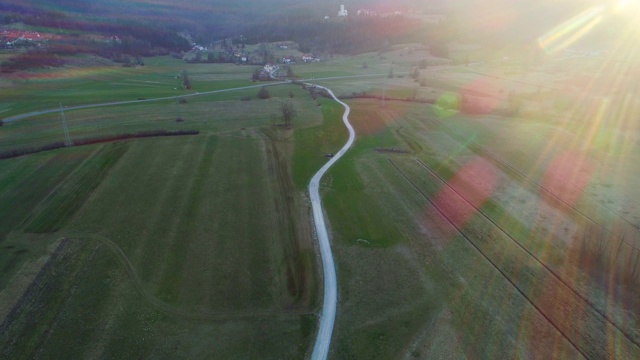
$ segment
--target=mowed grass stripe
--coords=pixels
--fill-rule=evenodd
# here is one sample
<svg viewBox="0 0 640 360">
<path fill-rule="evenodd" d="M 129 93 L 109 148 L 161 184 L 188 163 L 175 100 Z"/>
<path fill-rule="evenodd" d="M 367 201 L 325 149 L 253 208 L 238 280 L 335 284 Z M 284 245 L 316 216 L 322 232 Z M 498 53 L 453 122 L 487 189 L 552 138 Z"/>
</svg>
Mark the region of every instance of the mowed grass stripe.
<svg viewBox="0 0 640 360">
<path fill-rule="evenodd" d="M 168 280 L 168 272 L 178 273 L 182 267 L 182 262 L 176 262 L 178 255 L 174 252 L 181 252 L 189 239 L 180 232 L 179 226 L 186 216 L 195 175 L 206 147 L 206 138 L 199 137 L 187 143 L 177 142 L 165 145 L 161 153 L 163 158 L 159 165 L 158 170 L 162 173 L 156 178 L 149 181 L 157 183 L 160 187 L 156 201 L 155 208 L 146 208 L 145 212 L 153 212 L 160 209 L 153 218 L 148 219 L 150 228 L 139 240 L 141 242 L 137 258 L 141 271 L 141 278 L 149 283 L 149 287 L 160 299 L 174 304 L 178 304 L 177 280 L 175 276 Z M 154 197 L 154 193 L 148 193 L 146 197 Z"/>
<path fill-rule="evenodd" d="M 88 162 L 84 162 L 71 178 L 69 179 L 50 196 L 46 199 L 41 211 L 28 225 L 25 229 L 26 232 L 41 233 L 48 233 L 57 231 L 65 225 L 80 208 L 93 191 L 99 186 L 102 180 L 106 177 L 110 170 L 127 150 L 127 143 L 120 142 L 102 146 L 100 150 L 92 156 Z"/>
<path fill-rule="evenodd" d="M 138 250 L 140 257 L 131 259 L 137 269 L 143 282 L 147 283 L 151 292 L 157 292 L 164 272 L 167 267 L 166 260 L 176 239 L 176 228 L 183 214 L 186 200 L 185 193 L 188 192 L 199 157 L 204 145 L 203 138 L 195 137 L 186 141 L 178 141 L 162 144 L 160 148 L 149 143 L 139 155 L 143 157 L 155 149 L 162 154 L 163 158 L 160 164 L 162 175 L 150 181 L 165 186 L 159 193 L 145 188 L 148 182 L 141 182 L 138 186 L 139 193 L 134 204 L 140 207 L 144 215 L 137 223 L 150 223 L 151 229 L 144 238 L 137 232 L 137 237 L 129 239 Z M 154 207 L 162 209 L 160 216 L 155 219 L 149 219 L 147 214 L 155 212 Z M 153 207 L 149 204 L 145 204 L 146 200 L 154 203 Z M 166 191 L 168 196 L 158 196 Z M 169 299 L 161 296 L 164 301 Z M 135 175 L 140 176 L 141 171 Z M 171 292 L 165 295 L 170 296 Z"/>
<path fill-rule="evenodd" d="M 182 234 L 180 227 L 182 223 L 188 215 L 190 197 L 189 195 L 193 190 L 194 179 L 206 144 L 203 138 L 186 143 L 179 163 L 175 163 L 174 175 L 171 180 L 171 195 L 167 200 L 172 202 L 160 205 L 171 210 L 164 215 L 170 217 L 163 219 L 164 224 L 156 224 L 153 229 L 163 229 L 163 233 L 153 232 L 151 238 L 145 239 L 146 250 L 143 255 L 154 254 L 154 257 L 146 256 L 145 264 L 148 270 L 150 264 L 155 263 L 155 271 L 149 274 L 149 279 L 153 286 L 153 292 L 162 300 L 176 305 L 180 302 L 177 290 L 179 277 L 177 274 L 182 266 L 181 255 L 183 248 L 190 239 Z M 151 247 L 155 248 L 153 253 Z"/>
<path fill-rule="evenodd" d="M 201 194 L 204 183 L 208 180 L 205 176 L 209 167 L 212 167 L 211 159 L 214 153 L 215 139 L 210 137 L 205 140 L 201 139 L 192 153 L 187 155 L 195 159 L 190 168 L 186 170 L 186 181 L 180 185 L 184 188 L 176 214 L 176 220 L 173 224 L 170 235 L 171 240 L 166 249 L 162 262 L 163 266 L 156 291 L 159 297 L 175 304 L 184 305 L 180 290 L 182 274 L 185 268 L 190 268 L 194 265 L 185 261 L 187 250 L 192 242 L 204 240 L 193 236 L 199 224 L 196 220 L 196 214 L 202 200 Z"/>
<path fill-rule="evenodd" d="M 205 192 L 207 199 L 197 222 L 205 226 L 201 229 L 207 234 L 208 244 L 208 252 L 199 252 L 194 247 L 190 258 L 194 261 L 207 262 L 208 279 L 203 283 L 207 285 L 208 293 L 200 301 L 206 300 L 208 308 L 217 309 L 265 309 L 278 297 L 279 292 L 272 289 L 274 283 L 278 282 L 279 274 L 274 271 L 274 260 L 268 256 L 270 248 L 279 246 L 281 239 L 278 232 L 270 231 L 269 222 L 274 221 L 266 186 L 269 180 L 264 176 L 265 172 L 261 143 L 254 141 L 242 141 L 222 138 L 220 148 L 226 150 L 218 152 L 214 155 L 213 162 L 217 171 L 213 172 Z M 195 288 L 199 285 L 185 278 L 185 285 Z M 196 275 L 191 279 L 199 279 Z"/>
<path fill-rule="evenodd" d="M 19 226 L 31 213 L 32 209 L 46 197 L 74 168 L 80 164 L 89 153 L 87 149 L 76 151 L 65 149 L 51 154 L 30 156 L 21 158 L 0 161 L 0 167 L 16 162 L 20 165 L 15 167 L 3 177 L 0 192 L 0 215 L 3 219 L 0 223 L 0 243 L 8 233 Z"/>
<path fill-rule="evenodd" d="M 262 176 L 266 172 L 263 151 L 259 141 L 197 136 L 186 139 L 151 139 L 132 142 L 131 147 L 94 197 L 81 218 L 74 222 L 74 231 L 94 231 L 112 239 L 122 247 L 149 290 L 154 293 L 162 284 L 164 271 L 174 272 L 176 279 L 168 279 L 168 293 L 179 301 L 174 304 L 186 310 L 203 309 L 207 312 L 229 309 L 243 311 L 247 306 L 263 310 L 287 297 L 286 290 L 281 283 L 282 274 L 277 271 L 278 256 L 282 256 L 282 234 L 271 227 L 277 219 L 271 210 L 273 199 L 266 190 L 270 180 Z M 167 261 L 172 254 L 171 246 L 184 246 L 186 253 L 177 255 L 176 260 Z M 206 146 L 213 141 L 224 141 L 222 146 Z M 190 181 L 199 181 L 201 185 L 191 186 Z M 197 205 L 188 199 L 197 199 Z"/>
<path fill-rule="evenodd" d="M 139 178 L 135 186 L 141 186 L 135 189 L 139 195 L 142 190 L 156 195 L 147 197 L 144 206 L 144 216 L 148 221 L 141 221 L 138 226 L 140 231 L 139 235 L 139 239 L 147 239 L 154 230 L 156 225 L 161 221 L 161 217 L 164 212 L 167 199 L 171 192 L 171 188 L 167 186 L 160 180 L 166 171 L 165 167 L 161 165 L 166 161 L 165 153 L 159 151 L 155 151 L 147 155 L 145 165 L 147 165 L 144 171 L 139 174 Z M 151 144 L 140 144 L 135 149 L 142 150 L 148 153 L 148 149 L 152 146 L 159 148 L 168 146 L 172 148 L 173 142 L 166 143 L 154 142 Z M 143 254 L 146 249 L 142 246 L 137 246 L 132 252 L 129 257 L 132 259 L 139 259 Z M 134 172 L 139 166 L 137 161 L 128 163 L 128 170 L 122 173 Z"/>
<path fill-rule="evenodd" d="M 218 142 L 222 141 L 222 146 L 227 146 L 225 139 L 218 139 L 212 136 L 208 140 L 204 155 L 198 167 L 196 183 L 189 195 L 191 204 L 181 224 L 180 236 L 189 237 L 181 250 L 182 254 L 182 261 L 175 270 L 181 280 L 176 289 L 179 294 L 183 304 L 194 310 L 203 309 L 214 310 L 209 305 L 209 296 L 215 283 L 216 271 L 214 259 L 218 256 L 215 246 L 217 235 L 212 225 L 217 220 L 217 215 L 211 207 L 217 200 L 211 196 L 211 191 L 217 185 L 213 182 L 219 172 L 225 173 L 228 169 L 221 168 L 215 160 L 217 151 L 225 152 L 226 148 L 219 150 Z M 193 286 L 197 284 L 201 287 L 195 292 Z"/>
<path fill-rule="evenodd" d="M 47 341 L 53 333 L 59 321 L 66 316 L 65 310 L 74 292 L 76 286 L 81 279 L 95 251 L 90 244 L 75 243 L 70 241 L 64 241 L 56 251 L 47 266 L 43 267 L 39 275 L 39 281 L 32 283 L 20 300 L 19 306 L 7 318 L 0 326 L 0 341 L 3 345 L 0 349 L 0 358 L 33 358 L 38 357 L 40 351 L 47 345 Z"/>
<path fill-rule="evenodd" d="M 180 196 L 181 182 L 184 178 L 184 173 L 191 164 L 189 153 L 193 151 L 198 136 L 186 138 L 174 138 L 148 139 L 132 141 L 129 150 L 105 181 L 81 216 L 73 225 L 73 230 L 102 235 L 117 243 L 130 260 L 143 282 L 148 283 L 157 269 L 169 230 L 176 217 L 175 208 Z"/>
</svg>

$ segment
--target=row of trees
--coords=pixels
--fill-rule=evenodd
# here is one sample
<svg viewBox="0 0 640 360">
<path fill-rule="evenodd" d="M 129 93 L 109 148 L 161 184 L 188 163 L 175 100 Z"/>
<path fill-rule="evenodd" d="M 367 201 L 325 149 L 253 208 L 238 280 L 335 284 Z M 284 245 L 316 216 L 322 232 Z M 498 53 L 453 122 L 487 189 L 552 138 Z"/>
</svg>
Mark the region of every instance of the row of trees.
<svg viewBox="0 0 640 360">
<path fill-rule="evenodd" d="M 351 54 L 377 50 L 399 41 L 413 41 L 418 40 L 418 34 L 423 35 L 425 33 L 418 30 L 423 26 L 419 21 L 398 16 L 382 18 L 372 17 L 348 19 L 344 21 L 332 22 L 301 17 L 285 17 L 276 21 L 271 21 L 253 26 L 244 31 L 248 43 L 257 43 L 290 40 L 297 42 L 300 46 L 301 51 L 306 52 Z"/>
<path fill-rule="evenodd" d="M 56 29 L 62 33 L 70 31 L 64 35 L 68 38 L 67 42 L 84 41 L 81 36 L 75 34 L 86 33 L 101 34 L 107 36 L 117 36 L 122 40 L 118 44 L 119 51 L 134 55 L 143 55 L 151 49 L 160 48 L 167 50 L 179 51 L 188 50 L 190 46 L 189 42 L 177 34 L 177 30 L 163 23 L 151 22 L 137 18 L 129 19 L 117 18 L 111 19 L 103 17 L 92 19 L 92 15 L 79 17 L 72 13 L 67 13 L 59 11 L 48 11 L 37 8 L 27 8 L 8 13 L 3 17 L 3 22 L 22 22 L 28 25 Z M 83 44 L 82 48 L 89 47 Z M 95 45 L 90 47 L 95 49 Z"/>
<path fill-rule="evenodd" d="M 0 70 L 3 72 L 11 72 L 29 69 L 31 68 L 52 67 L 62 67 L 66 62 L 55 54 L 53 54 L 43 50 L 33 50 L 28 52 L 19 54 L 7 60 L 0 63 Z"/>
</svg>

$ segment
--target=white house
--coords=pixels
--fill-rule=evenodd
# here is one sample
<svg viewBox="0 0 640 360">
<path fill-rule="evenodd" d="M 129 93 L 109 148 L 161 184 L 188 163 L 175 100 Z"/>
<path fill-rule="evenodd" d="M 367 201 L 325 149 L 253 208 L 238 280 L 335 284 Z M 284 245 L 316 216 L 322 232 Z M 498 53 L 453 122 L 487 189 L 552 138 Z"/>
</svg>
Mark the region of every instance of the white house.
<svg viewBox="0 0 640 360">
<path fill-rule="evenodd" d="M 337 15 L 339 17 L 344 17 L 348 16 L 348 11 L 346 10 L 344 5 L 340 5 L 340 9 Z"/>
</svg>

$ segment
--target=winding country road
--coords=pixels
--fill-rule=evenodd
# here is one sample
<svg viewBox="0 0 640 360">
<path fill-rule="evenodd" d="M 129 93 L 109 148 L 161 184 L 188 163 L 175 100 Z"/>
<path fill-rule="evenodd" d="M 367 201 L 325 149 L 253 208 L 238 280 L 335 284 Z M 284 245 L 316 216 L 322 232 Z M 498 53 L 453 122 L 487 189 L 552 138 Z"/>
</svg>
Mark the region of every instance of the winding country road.
<svg viewBox="0 0 640 360">
<path fill-rule="evenodd" d="M 329 168 L 344 155 L 354 142 L 355 132 L 348 120 L 350 109 L 348 105 L 338 99 L 330 89 L 317 85 L 308 84 L 306 85 L 326 90 L 336 101 L 345 107 L 345 111 L 343 115 L 343 121 L 349 132 L 349 137 L 347 142 L 313 177 L 309 185 L 309 191 L 315 225 L 321 253 L 324 277 L 324 296 L 318 333 L 311 358 L 315 360 L 323 360 L 327 359 L 330 347 L 336 314 L 337 302 L 337 283 L 335 266 L 323 213 L 319 191 L 320 180 Z M 88 108 L 102 107 L 172 99 L 177 96 L 159 98 L 80 105 L 68 107 L 64 110 L 72 110 Z M 8 123 L 44 114 L 60 111 L 58 108 L 31 112 L 5 118 L 3 122 Z M 193 96 L 199 96 L 217 93 L 265 86 L 264 84 L 181 95 L 182 97 Z M 356 77 L 383 76 L 385 74 L 372 74 L 370 75 L 318 78 L 314 81 Z M 118 248 L 113 248 L 112 243 L 99 238 L 97 239 L 104 242 L 120 255 L 126 257 Z M 267 86 L 289 84 L 290 80 L 281 82 L 267 84 Z M 135 276 L 133 269 L 129 263 L 128 268 L 129 272 Z M 153 304 L 159 307 L 165 304 Z"/>
<path fill-rule="evenodd" d="M 319 191 L 320 180 L 326 172 L 339 158 L 343 156 L 353 143 L 355 138 L 355 132 L 348 120 L 350 109 L 348 105 L 338 99 L 331 90 L 325 87 L 315 86 L 324 89 L 339 103 L 345 107 L 345 111 L 343 115 L 343 121 L 349 132 L 349 138 L 347 142 L 313 177 L 309 185 L 309 191 L 312 207 L 314 220 L 321 253 L 324 277 L 324 296 L 318 333 L 311 358 L 314 360 L 322 360 L 327 359 L 330 347 L 336 314 L 337 302 L 337 284 L 335 266 L 323 213 Z"/>
</svg>

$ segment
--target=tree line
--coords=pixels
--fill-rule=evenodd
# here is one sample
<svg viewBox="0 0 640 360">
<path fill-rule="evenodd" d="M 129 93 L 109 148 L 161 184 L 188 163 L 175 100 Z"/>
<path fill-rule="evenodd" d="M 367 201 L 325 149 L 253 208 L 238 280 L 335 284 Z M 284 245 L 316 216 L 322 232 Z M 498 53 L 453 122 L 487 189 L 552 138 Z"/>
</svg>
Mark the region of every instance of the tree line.
<svg viewBox="0 0 640 360">
<path fill-rule="evenodd" d="M 424 39 L 425 33 L 419 30 L 425 27 L 420 21 L 398 16 L 392 17 L 376 17 L 348 18 L 341 21 L 329 21 L 313 18 L 284 17 L 275 21 L 270 21 L 252 26 L 245 30 L 243 34 L 246 38 L 247 43 L 255 43 L 272 42 L 289 40 L 298 43 L 301 51 L 334 54 L 353 54 L 378 50 L 394 43 L 416 41 L 421 35 Z"/>
</svg>

